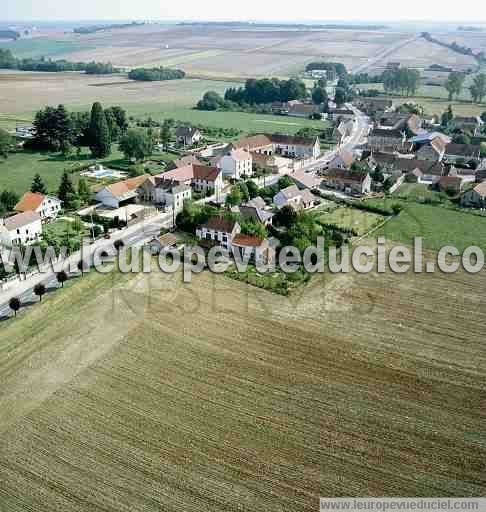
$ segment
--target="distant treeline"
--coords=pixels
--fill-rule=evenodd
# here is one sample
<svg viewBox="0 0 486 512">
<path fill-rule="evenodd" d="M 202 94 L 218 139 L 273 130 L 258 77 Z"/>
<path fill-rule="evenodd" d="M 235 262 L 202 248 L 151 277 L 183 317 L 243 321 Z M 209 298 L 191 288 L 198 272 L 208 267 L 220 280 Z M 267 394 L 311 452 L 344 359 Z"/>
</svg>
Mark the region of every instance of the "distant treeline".
<svg viewBox="0 0 486 512">
<path fill-rule="evenodd" d="M 133 23 L 122 24 L 100 25 L 95 25 L 75 28 L 73 31 L 79 34 L 88 34 L 95 33 L 101 31 L 115 29 L 121 29 L 136 26 L 140 26 L 145 24 L 141 22 L 131 22 Z"/>
<path fill-rule="evenodd" d="M 473 57 L 477 60 L 480 65 L 486 62 L 486 57 L 484 52 L 474 53 L 473 49 L 469 47 L 460 45 L 456 42 L 448 43 L 441 41 L 437 39 L 428 32 L 425 32 L 421 34 L 423 38 L 430 42 L 434 43 L 447 48 L 459 54 Z"/>
<path fill-rule="evenodd" d="M 0 39 L 12 39 L 17 40 L 19 37 L 20 39 L 20 33 L 16 31 L 8 29 L 4 29 L 0 30 Z"/>
<path fill-rule="evenodd" d="M 228 27 L 261 28 L 299 29 L 322 29 L 363 30 L 383 30 L 389 28 L 384 25 L 363 25 L 341 24 L 289 24 L 267 23 L 235 22 L 218 22 L 182 22 L 178 25 L 187 26 L 204 26 L 220 28 Z"/>
<path fill-rule="evenodd" d="M 37 59 L 19 59 L 15 58 L 9 49 L 0 49 L 0 69 L 15 69 L 25 71 L 51 72 L 83 71 L 89 74 L 111 74 L 120 72 L 120 70 L 114 67 L 111 63 L 83 62 L 72 62 L 64 60 L 52 60 L 43 58 Z"/>
<path fill-rule="evenodd" d="M 129 72 L 128 77 L 133 80 L 144 81 L 163 81 L 170 80 L 181 79 L 185 77 L 185 73 L 183 70 L 160 67 L 156 68 L 138 68 L 134 69 Z"/>
</svg>

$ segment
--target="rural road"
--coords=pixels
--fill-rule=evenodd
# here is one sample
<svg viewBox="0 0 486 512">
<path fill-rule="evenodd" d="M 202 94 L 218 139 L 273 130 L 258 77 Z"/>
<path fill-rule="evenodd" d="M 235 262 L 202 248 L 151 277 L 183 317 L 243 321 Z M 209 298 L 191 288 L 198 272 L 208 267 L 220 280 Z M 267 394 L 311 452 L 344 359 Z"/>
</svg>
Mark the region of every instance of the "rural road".
<svg viewBox="0 0 486 512">
<path fill-rule="evenodd" d="M 122 239 L 127 247 L 141 245 L 160 233 L 160 229 L 164 227 L 170 227 L 172 215 L 163 213 L 136 225 L 128 227 L 124 230 L 114 234 L 113 238 L 109 240 L 102 239 L 89 246 L 89 254 L 92 255 L 94 251 L 100 248 L 104 248 L 111 257 L 116 253 L 113 242 L 118 239 Z M 18 297 L 23 305 L 28 305 L 39 300 L 33 292 L 34 286 L 42 282 L 49 291 L 59 286 L 56 277 L 56 273 L 51 270 L 46 272 L 34 275 L 23 281 L 18 282 L 14 287 L 6 290 L 0 290 L 0 319 L 7 317 L 12 313 L 9 306 L 9 300 L 13 297 Z M 72 263 L 77 264 L 80 258 L 80 251 L 73 254 L 65 260 L 63 267 L 66 271 Z"/>
<path fill-rule="evenodd" d="M 333 159 L 337 153 L 343 150 L 353 152 L 356 148 L 364 143 L 370 128 L 370 122 L 367 116 L 351 104 L 347 104 L 346 107 L 354 111 L 356 116 L 353 131 L 352 133 L 339 148 L 334 149 L 324 154 L 315 162 L 305 167 L 303 170 L 308 173 L 312 173 L 321 169 Z"/>
<path fill-rule="evenodd" d="M 357 66 L 351 69 L 351 72 L 355 74 L 364 72 L 364 71 L 378 63 L 382 60 L 391 55 L 395 52 L 412 43 L 420 39 L 422 35 L 417 34 L 412 37 L 404 41 L 401 41 L 383 50 L 373 57 L 369 58 L 365 63 Z"/>
</svg>

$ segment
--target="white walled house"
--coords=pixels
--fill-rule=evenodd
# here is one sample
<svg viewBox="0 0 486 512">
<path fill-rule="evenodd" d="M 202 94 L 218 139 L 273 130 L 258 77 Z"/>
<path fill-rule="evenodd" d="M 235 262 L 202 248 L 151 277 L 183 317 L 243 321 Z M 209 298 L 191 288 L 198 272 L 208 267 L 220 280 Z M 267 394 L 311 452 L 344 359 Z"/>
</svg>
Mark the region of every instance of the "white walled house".
<svg viewBox="0 0 486 512">
<path fill-rule="evenodd" d="M 200 141 L 201 141 L 202 137 L 202 133 L 196 128 L 188 126 L 183 126 L 176 129 L 176 136 L 177 142 L 185 145 L 186 146 L 191 146 L 195 144 Z"/>
<path fill-rule="evenodd" d="M 193 173 L 192 186 L 195 191 L 203 193 L 207 195 L 209 194 L 219 196 L 224 188 L 223 175 L 222 171 L 216 167 L 197 165 L 193 165 Z"/>
<path fill-rule="evenodd" d="M 190 186 L 185 185 L 167 186 L 163 182 L 156 187 L 155 190 L 154 203 L 162 205 L 172 208 L 176 215 L 183 210 L 184 201 L 190 200 L 192 197 L 192 190 Z"/>
<path fill-rule="evenodd" d="M 62 209 L 62 201 L 56 197 L 37 193 L 27 192 L 22 197 L 15 207 L 14 210 L 19 213 L 24 213 L 29 211 L 33 211 L 39 214 L 42 220 L 56 219 Z"/>
<path fill-rule="evenodd" d="M 273 259 L 273 254 L 269 247 L 268 240 L 257 237 L 256 236 L 246 235 L 239 233 L 233 238 L 232 247 L 232 252 L 234 256 L 238 256 L 241 261 L 248 261 L 255 264 L 265 264 Z"/>
<path fill-rule="evenodd" d="M 283 156 L 295 158 L 311 158 L 316 159 L 321 155 L 320 141 L 318 137 L 314 139 L 310 139 L 294 136 L 272 134 L 271 139 L 275 147 L 275 151 Z"/>
<path fill-rule="evenodd" d="M 219 196 L 222 192 L 224 185 L 222 171 L 216 167 L 192 164 L 186 166 L 162 173 L 154 177 L 157 182 L 161 180 L 168 183 L 172 186 L 177 185 L 189 185 L 197 192 Z"/>
<path fill-rule="evenodd" d="M 296 210 L 307 209 L 313 207 L 317 201 L 313 194 L 307 189 L 301 190 L 295 185 L 293 185 L 281 190 L 274 196 L 273 201 L 279 210 L 285 206 L 291 206 Z"/>
<path fill-rule="evenodd" d="M 243 149 L 252 153 L 256 153 L 266 155 L 280 155 L 291 158 L 312 158 L 316 159 L 321 155 L 321 150 L 319 137 L 309 138 L 295 136 L 274 134 L 260 134 L 241 139 L 232 145 L 236 149 Z"/>
<path fill-rule="evenodd" d="M 331 169 L 327 172 L 323 182 L 325 186 L 348 194 L 359 195 L 365 195 L 370 193 L 371 191 L 372 180 L 369 173 L 365 171 L 353 171 L 345 169 L 335 168 L 337 169 Z"/>
<path fill-rule="evenodd" d="M 241 228 L 238 222 L 233 220 L 228 220 L 221 216 L 215 216 L 210 218 L 207 222 L 196 229 L 196 234 L 197 238 L 209 246 L 221 246 L 231 252 L 232 247 L 232 243 L 235 236 L 240 233 Z"/>
<path fill-rule="evenodd" d="M 242 177 L 251 176 L 253 173 L 253 161 L 251 153 L 243 149 L 234 149 L 227 154 L 221 157 L 217 166 L 221 169 L 224 176 L 238 180 Z"/>
<path fill-rule="evenodd" d="M 37 241 L 38 241 L 42 233 L 42 221 L 39 213 L 31 211 L 28 211 L 23 213 L 19 213 L 11 217 L 3 219 L 0 219 L 0 241 L 4 246 L 21 245 L 28 245 Z"/>
</svg>

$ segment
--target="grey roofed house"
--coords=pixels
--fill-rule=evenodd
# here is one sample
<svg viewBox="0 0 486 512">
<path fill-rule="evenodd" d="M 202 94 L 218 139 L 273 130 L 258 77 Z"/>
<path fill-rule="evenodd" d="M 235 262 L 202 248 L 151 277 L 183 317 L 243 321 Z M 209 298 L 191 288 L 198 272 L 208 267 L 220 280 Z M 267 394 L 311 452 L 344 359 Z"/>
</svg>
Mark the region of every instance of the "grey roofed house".
<svg viewBox="0 0 486 512">
<path fill-rule="evenodd" d="M 363 170 L 356 170 L 356 171 L 345 169 L 337 168 L 329 169 L 326 173 L 326 179 L 336 179 L 345 182 L 354 182 L 361 183 L 365 180 L 368 175 L 368 172 Z"/>
<path fill-rule="evenodd" d="M 189 137 L 194 135 L 200 131 L 196 128 L 189 126 L 181 126 L 176 129 L 176 137 Z"/>
<path fill-rule="evenodd" d="M 202 224 L 201 227 L 205 227 L 206 229 L 221 232 L 231 233 L 236 225 L 238 224 L 237 221 L 225 218 L 219 215 L 211 216 L 206 223 Z"/>
<path fill-rule="evenodd" d="M 280 191 L 280 192 L 287 200 L 301 195 L 301 192 L 296 185 L 292 185 L 281 190 Z"/>
<path fill-rule="evenodd" d="M 424 144 L 432 142 L 434 139 L 439 138 L 446 144 L 448 144 L 452 141 L 450 137 L 440 132 L 435 131 L 433 132 L 426 132 L 417 135 L 409 139 L 409 142 L 416 144 Z"/>
<path fill-rule="evenodd" d="M 394 167 L 395 163 L 398 158 L 395 154 L 385 153 L 378 151 L 371 153 L 368 158 L 368 162 L 372 165 L 379 165 L 383 167 Z"/>
<path fill-rule="evenodd" d="M 263 224 L 270 224 L 274 215 L 272 212 L 269 212 L 262 209 L 251 206 L 241 205 L 239 208 L 239 212 L 244 219 L 252 219 L 257 221 Z"/>
<path fill-rule="evenodd" d="M 262 197 L 258 196 L 243 204 L 245 205 L 243 206 L 247 206 L 263 209 L 266 207 L 266 203 Z"/>
<path fill-rule="evenodd" d="M 389 138 L 403 138 L 404 136 L 403 132 L 399 130 L 382 128 L 375 128 L 371 131 L 370 136 Z"/>
<path fill-rule="evenodd" d="M 445 152 L 446 156 L 452 156 L 475 159 L 480 159 L 481 147 L 477 145 L 465 144 L 459 144 L 451 143 L 446 146 Z"/>
<path fill-rule="evenodd" d="M 318 188 L 322 180 L 314 176 L 313 175 L 302 170 L 297 170 L 290 174 L 288 174 L 289 178 L 301 189 L 310 188 L 308 189 Z"/>
<path fill-rule="evenodd" d="M 441 176 L 445 174 L 445 169 L 443 164 L 439 162 L 430 161 L 426 160 L 398 158 L 395 162 L 395 169 L 401 171 L 405 174 L 410 173 L 416 169 L 419 169 L 423 174 Z"/>
<path fill-rule="evenodd" d="M 268 136 L 272 142 L 279 144 L 302 146 L 310 147 L 315 145 L 319 137 L 309 138 L 290 135 L 276 134 L 272 134 Z"/>
</svg>

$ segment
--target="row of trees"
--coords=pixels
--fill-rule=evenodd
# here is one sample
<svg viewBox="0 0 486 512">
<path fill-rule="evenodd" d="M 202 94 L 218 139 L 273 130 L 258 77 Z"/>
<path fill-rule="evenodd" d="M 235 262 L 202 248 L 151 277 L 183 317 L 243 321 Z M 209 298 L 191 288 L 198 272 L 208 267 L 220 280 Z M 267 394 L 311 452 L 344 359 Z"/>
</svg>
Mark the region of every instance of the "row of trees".
<svg viewBox="0 0 486 512">
<path fill-rule="evenodd" d="M 42 298 L 48 291 L 47 286 L 43 283 L 37 283 L 33 289 L 33 293 L 38 297 L 40 302 L 42 302 Z M 56 279 L 62 289 L 71 276 L 64 270 L 62 270 L 56 273 Z M 9 302 L 9 308 L 13 311 L 15 317 L 22 306 L 21 300 L 17 297 L 12 297 Z M 88 262 L 81 260 L 77 263 L 77 267 L 81 274 L 82 277 L 89 267 Z M 125 245 L 124 240 L 118 239 L 112 244 L 118 253 L 124 249 Z M 103 258 L 108 258 L 109 256 L 108 251 L 102 251 L 99 255 Z"/>
<path fill-rule="evenodd" d="M 405 68 L 398 68 L 400 69 L 387 70 L 383 73 L 382 77 L 384 90 L 387 92 L 398 92 L 410 96 L 415 95 L 420 84 L 420 74 L 417 70 Z"/>
<path fill-rule="evenodd" d="M 10 149 L 13 143 L 13 139 L 8 132 L 2 129 L 0 129 L 0 157 L 7 158 L 8 154 L 8 152 Z"/>
<path fill-rule="evenodd" d="M 455 97 L 459 97 L 464 88 L 466 78 L 466 74 L 458 72 L 453 72 L 449 74 L 447 82 L 445 83 L 445 87 L 448 92 L 450 102 Z M 469 91 L 473 102 L 482 102 L 486 95 L 486 74 L 480 73 L 473 77 L 472 83 L 469 87 Z"/>
<path fill-rule="evenodd" d="M 486 95 L 486 74 L 482 73 L 477 75 L 473 78 L 473 82 L 469 89 L 472 98 L 474 102 L 481 103 Z"/>
<path fill-rule="evenodd" d="M 72 62 L 65 60 L 53 60 L 42 57 L 38 59 L 26 58 L 28 59 L 19 59 L 15 58 L 9 49 L 0 49 L 0 69 L 16 69 L 26 71 L 50 72 L 84 71 L 88 74 L 111 74 L 121 72 L 110 63 L 88 62 Z"/>
<path fill-rule="evenodd" d="M 59 151 L 66 155 L 71 152 L 73 146 L 79 149 L 83 147 L 89 147 L 94 158 L 103 158 L 109 155 L 111 151 L 111 143 L 119 140 L 126 132 L 128 128 L 128 122 L 126 112 L 120 107 L 116 106 L 105 109 L 97 102 L 93 104 L 91 112 L 71 113 L 62 105 L 55 107 L 49 106 L 37 112 L 34 122 L 35 136 L 26 146 L 36 149 Z"/>
<path fill-rule="evenodd" d="M 165 81 L 170 80 L 181 79 L 185 77 L 185 72 L 179 69 L 175 69 L 160 67 L 155 68 L 136 68 L 130 71 L 128 75 L 128 78 L 139 81 Z"/>
</svg>

